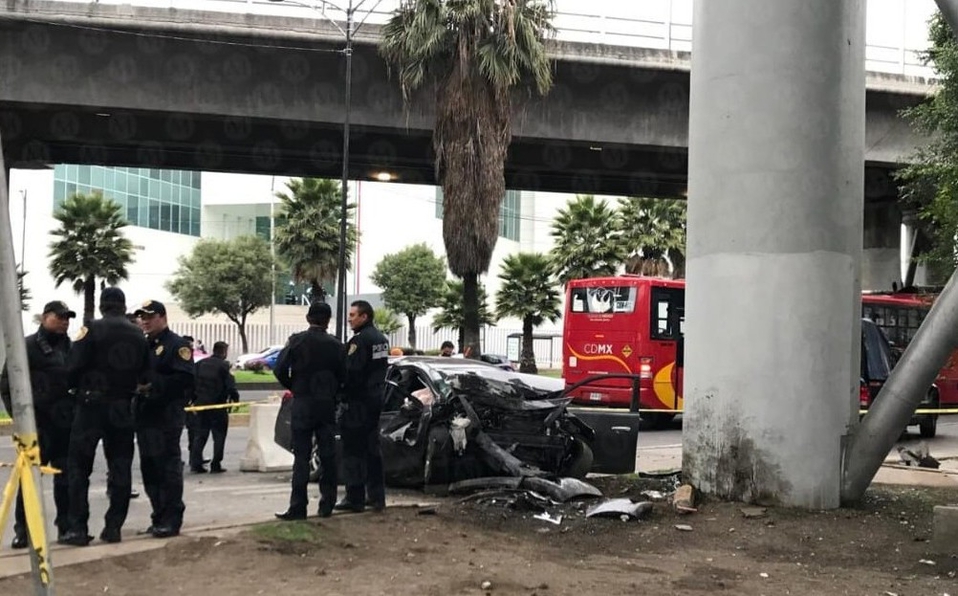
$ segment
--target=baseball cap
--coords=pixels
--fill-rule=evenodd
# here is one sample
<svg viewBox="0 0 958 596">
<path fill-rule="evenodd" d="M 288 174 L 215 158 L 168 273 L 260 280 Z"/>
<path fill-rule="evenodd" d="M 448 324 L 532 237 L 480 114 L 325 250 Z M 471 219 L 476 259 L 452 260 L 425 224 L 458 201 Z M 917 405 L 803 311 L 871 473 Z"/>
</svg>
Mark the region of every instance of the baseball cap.
<svg viewBox="0 0 958 596">
<path fill-rule="evenodd" d="M 124 292 L 120 288 L 114 287 L 107 287 L 102 290 L 100 296 L 100 304 L 108 304 L 125 305 L 126 301 Z"/>
<path fill-rule="evenodd" d="M 154 300 L 147 300 L 139 308 L 134 311 L 134 315 L 138 316 L 143 315 L 153 315 L 166 316 L 167 312 L 165 307 L 161 302 Z"/>
<path fill-rule="evenodd" d="M 65 316 L 68 318 L 76 318 L 76 313 L 68 308 L 68 307 L 63 301 L 51 301 L 44 306 L 42 313 L 44 315 L 52 312 L 58 316 Z"/>
<path fill-rule="evenodd" d="M 315 302 L 310 305 L 307 315 L 307 319 L 327 320 L 331 318 L 332 313 L 330 305 L 323 302 Z"/>
</svg>

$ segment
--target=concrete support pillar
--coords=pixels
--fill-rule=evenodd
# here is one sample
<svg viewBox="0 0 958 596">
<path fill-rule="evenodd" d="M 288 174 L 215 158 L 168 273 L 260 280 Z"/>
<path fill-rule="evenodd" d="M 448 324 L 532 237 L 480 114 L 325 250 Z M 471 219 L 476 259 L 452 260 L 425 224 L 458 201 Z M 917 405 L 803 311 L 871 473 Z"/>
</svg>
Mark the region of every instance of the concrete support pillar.
<svg viewBox="0 0 958 596">
<path fill-rule="evenodd" d="M 865 0 L 695 0 L 690 115 L 690 174 L 684 444 L 683 468 L 690 481 L 702 491 L 721 498 L 771 502 L 806 508 L 839 507 L 842 444 L 853 415 L 859 375 L 865 90 L 864 62 Z"/>
<path fill-rule="evenodd" d="M 862 289 L 870 291 L 891 291 L 894 283 L 900 287 L 903 279 L 901 268 L 901 229 L 902 215 L 896 203 L 888 201 L 870 203 L 866 201 L 864 209 L 864 221 L 862 271 Z"/>
</svg>

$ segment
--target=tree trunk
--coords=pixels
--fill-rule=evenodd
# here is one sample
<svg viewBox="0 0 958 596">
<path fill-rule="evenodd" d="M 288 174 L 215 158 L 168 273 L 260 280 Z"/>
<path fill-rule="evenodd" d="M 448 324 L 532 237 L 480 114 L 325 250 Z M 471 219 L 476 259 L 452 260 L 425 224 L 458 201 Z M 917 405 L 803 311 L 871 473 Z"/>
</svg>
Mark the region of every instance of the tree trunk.
<svg viewBox="0 0 958 596">
<path fill-rule="evenodd" d="M 538 373 L 533 346 L 533 326 L 531 318 L 527 317 L 523 321 L 523 326 L 522 345 L 520 357 L 520 372 L 525 373 L 537 374 Z"/>
<path fill-rule="evenodd" d="M 84 282 L 84 311 L 83 318 L 84 322 L 92 321 L 95 316 L 95 301 L 96 283 L 95 276 L 91 275 Z"/>
<path fill-rule="evenodd" d="M 417 333 L 415 325 L 416 321 L 416 316 L 407 314 L 408 328 L 408 341 L 410 346 L 413 350 L 417 350 Z"/>
<path fill-rule="evenodd" d="M 245 314 L 240 320 L 236 322 L 241 341 L 242 349 L 242 353 L 249 353 L 249 347 L 248 340 L 245 327 L 246 319 Z"/>
<path fill-rule="evenodd" d="M 458 329 L 458 338 L 457 336 L 458 342 L 457 349 L 459 353 L 464 353 L 465 347 L 465 334 L 464 327 L 460 326 Z"/>
<path fill-rule="evenodd" d="M 463 276 L 463 292 L 464 354 L 469 358 L 477 359 L 481 354 L 479 320 L 478 274 L 473 273 Z"/>
<path fill-rule="evenodd" d="M 318 280 L 315 278 L 310 281 L 311 290 L 312 294 L 311 299 L 312 302 L 319 302 L 326 303 L 326 294 Z"/>
</svg>

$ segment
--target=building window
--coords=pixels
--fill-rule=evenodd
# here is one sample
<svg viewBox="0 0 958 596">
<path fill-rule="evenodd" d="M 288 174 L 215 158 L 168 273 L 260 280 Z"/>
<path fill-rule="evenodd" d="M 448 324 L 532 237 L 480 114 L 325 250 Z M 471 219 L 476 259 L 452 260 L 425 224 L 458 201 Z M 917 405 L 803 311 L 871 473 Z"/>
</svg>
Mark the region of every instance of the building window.
<svg viewBox="0 0 958 596">
<path fill-rule="evenodd" d="M 255 219 L 255 235 L 269 242 L 271 240 L 270 235 L 271 231 L 270 220 L 270 216 L 257 216 Z"/>
<path fill-rule="evenodd" d="M 514 241 L 518 242 L 520 238 L 521 206 L 521 192 L 517 190 L 507 190 L 500 208 L 499 219 L 499 236 Z M 443 193 L 441 187 L 437 186 L 435 198 L 435 216 L 438 220 L 443 218 Z"/>
<path fill-rule="evenodd" d="M 200 237 L 201 229 L 200 220 L 201 196 L 200 173 L 192 172 L 136 168 L 91 166 L 62 164 L 54 166 L 54 208 L 58 207 L 73 193 L 87 194 L 98 191 L 121 206 L 130 225 Z"/>
</svg>

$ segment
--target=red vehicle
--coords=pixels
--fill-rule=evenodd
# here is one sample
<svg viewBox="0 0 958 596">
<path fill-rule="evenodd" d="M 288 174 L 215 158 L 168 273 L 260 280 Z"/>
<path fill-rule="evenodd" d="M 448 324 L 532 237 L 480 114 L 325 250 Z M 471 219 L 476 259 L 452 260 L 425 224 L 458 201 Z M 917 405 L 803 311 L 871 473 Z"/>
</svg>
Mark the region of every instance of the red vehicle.
<svg viewBox="0 0 958 596">
<path fill-rule="evenodd" d="M 563 339 L 563 375 L 568 388 L 594 375 L 638 375 L 638 408 L 653 411 L 644 416 L 654 423 L 664 424 L 683 410 L 684 281 L 627 275 L 623 276 L 574 280 L 568 284 Z M 874 321 L 885 333 L 895 350 L 904 350 L 929 310 L 933 297 L 913 294 L 864 294 L 863 299 L 863 317 Z M 578 404 L 611 407 L 631 407 L 633 392 L 633 378 L 611 378 L 573 390 L 570 394 Z M 958 356 L 957 352 L 940 373 L 936 386 L 941 407 L 958 403 Z"/>
</svg>

